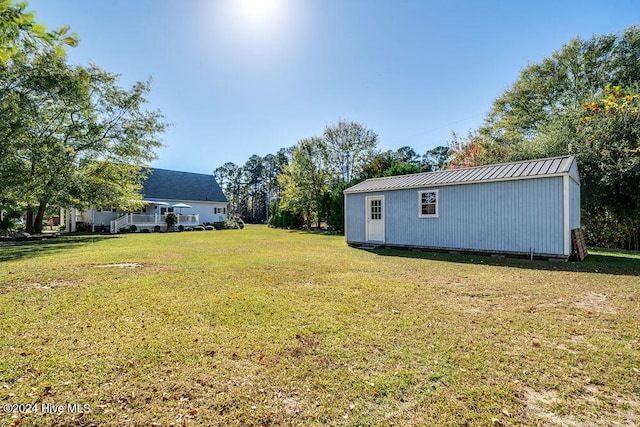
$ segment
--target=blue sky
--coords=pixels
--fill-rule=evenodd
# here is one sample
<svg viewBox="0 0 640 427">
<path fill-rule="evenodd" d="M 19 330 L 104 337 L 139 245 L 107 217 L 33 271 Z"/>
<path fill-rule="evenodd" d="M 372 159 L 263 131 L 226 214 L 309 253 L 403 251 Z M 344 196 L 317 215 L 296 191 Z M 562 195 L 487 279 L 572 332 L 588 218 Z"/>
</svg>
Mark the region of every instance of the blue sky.
<svg viewBox="0 0 640 427">
<path fill-rule="evenodd" d="M 159 109 L 172 125 L 163 137 L 164 148 L 158 151 L 159 158 L 152 166 L 207 174 L 227 161 L 242 165 L 252 154 L 265 155 L 293 145 L 302 138 L 321 135 L 325 126 L 343 119 L 359 122 L 379 134 L 381 151 L 408 145 L 419 153 L 450 142 L 452 130 L 461 135 L 480 126 L 494 99 L 511 86 L 522 68 L 547 56 L 576 36 L 588 38 L 595 34 L 616 33 L 640 21 L 640 3 L 636 0 L 529 1 L 329 0 L 30 0 L 28 9 L 37 12 L 37 19 L 53 28 L 68 23 L 81 39 L 80 46 L 69 51 L 69 62 L 76 64 L 94 63 L 108 71 L 120 74 L 122 86 L 153 77 L 150 109 Z"/>
</svg>

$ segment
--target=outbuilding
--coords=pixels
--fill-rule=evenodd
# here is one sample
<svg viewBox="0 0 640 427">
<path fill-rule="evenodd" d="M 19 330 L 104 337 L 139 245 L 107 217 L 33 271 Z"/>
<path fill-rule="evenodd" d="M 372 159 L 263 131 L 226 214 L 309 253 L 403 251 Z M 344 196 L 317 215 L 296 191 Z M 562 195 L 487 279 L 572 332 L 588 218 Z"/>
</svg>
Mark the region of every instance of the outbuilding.
<svg viewBox="0 0 640 427">
<path fill-rule="evenodd" d="M 567 259 L 572 253 L 572 230 L 580 228 L 580 184 L 577 165 L 574 155 L 390 177 L 369 179 L 345 190 L 345 237 L 349 245 L 361 245 L 428 249 Z"/>
</svg>

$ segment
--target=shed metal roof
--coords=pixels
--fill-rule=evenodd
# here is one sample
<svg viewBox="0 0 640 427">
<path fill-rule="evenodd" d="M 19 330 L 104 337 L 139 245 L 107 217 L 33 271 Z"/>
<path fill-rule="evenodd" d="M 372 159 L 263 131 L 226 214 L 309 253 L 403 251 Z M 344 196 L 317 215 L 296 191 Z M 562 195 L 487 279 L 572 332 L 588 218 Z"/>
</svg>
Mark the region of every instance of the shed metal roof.
<svg viewBox="0 0 640 427">
<path fill-rule="evenodd" d="M 147 178 L 144 182 L 142 192 L 144 199 L 157 199 L 191 201 L 202 201 L 227 202 L 225 195 L 213 176 L 211 175 L 151 168 Z"/>
<path fill-rule="evenodd" d="M 491 165 L 457 169 L 369 179 L 345 190 L 344 194 L 426 187 L 512 180 L 545 177 L 557 175 L 569 174 L 571 167 L 575 160 L 573 155 L 564 156 Z"/>
</svg>

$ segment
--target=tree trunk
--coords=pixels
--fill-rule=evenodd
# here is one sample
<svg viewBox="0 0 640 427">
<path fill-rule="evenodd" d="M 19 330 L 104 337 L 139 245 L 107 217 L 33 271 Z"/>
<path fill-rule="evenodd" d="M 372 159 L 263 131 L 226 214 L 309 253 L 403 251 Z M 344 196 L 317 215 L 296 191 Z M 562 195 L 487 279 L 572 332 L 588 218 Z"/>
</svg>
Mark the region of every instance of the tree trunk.
<svg viewBox="0 0 640 427">
<path fill-rule="evenodd" d="M 46 201 L 41 201 L 39 206 L 38 209 L 35 220 L 33 225 L 34 225 L 33 229 L 36 234 L 38 234 L 42 233 L 42 226 L 44 218 L 46 208 L 47 204 Z"/>
<path fill-rule="evenodd" d="M 34 233 L 33 208 L 33 207 L 29 205 L 26 210 L 26 218 L 25 231 L 28 233 Z"/>
</svg>

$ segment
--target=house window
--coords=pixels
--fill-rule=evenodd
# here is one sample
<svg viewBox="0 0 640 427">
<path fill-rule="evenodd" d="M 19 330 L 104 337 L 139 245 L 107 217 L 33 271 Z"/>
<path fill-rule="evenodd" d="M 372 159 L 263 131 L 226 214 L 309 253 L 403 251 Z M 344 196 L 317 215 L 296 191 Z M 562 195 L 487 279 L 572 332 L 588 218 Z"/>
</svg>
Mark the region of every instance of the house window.
<svg viewBox="0 0 640 427">
<path fill-rule="evenodd" d="M 113 212 L 117 212 L 117 208 L 116 207 L 106 208 L 102 207 L 98 207 L 100 208 L 96 208 L 96 212 L 109 212 L 109 211 Z"/>
<path fill-rule="evenodd" d="M 429 191 L 419 191 L 419 218 L 429 218 L 438 217 L 438 190 L 431 190 Z"/>
<path fill-rule="evenodd" d="M 214 209 L 214 213 L 217 214 L 226 214 L 226 208 L 223 208 L 217 207 L 215 208 Z"/>
</svg>

